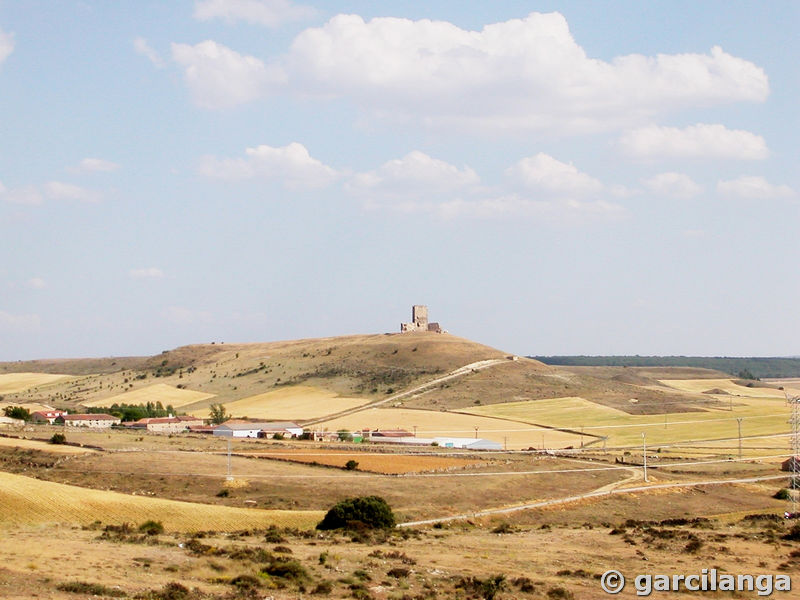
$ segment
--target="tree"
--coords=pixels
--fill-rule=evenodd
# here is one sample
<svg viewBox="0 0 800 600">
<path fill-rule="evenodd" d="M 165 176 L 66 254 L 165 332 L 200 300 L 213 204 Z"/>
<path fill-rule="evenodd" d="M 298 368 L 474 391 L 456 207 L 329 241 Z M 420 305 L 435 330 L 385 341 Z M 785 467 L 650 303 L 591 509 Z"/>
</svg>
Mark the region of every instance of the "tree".
<svg viewBox="0 0 800 600">
<path fill-rule="evenodd" d="M 66 444 L 66 436 L 62 433 L 56 433 L 50 438 L 49 443 L 56 445 Z"/>
<path fill-rule="evenodd" d="M 220 403 L 212 404 L 209 409 L 209 418 L 211 423 L 217 425 L 221 424 L 230 419 L 231 415 L 227 413 L 225 407 Z"/>
<path fill-rule="evenodd" d="M 358 462 L 352 459 L 346 462 L 345 467 L 346 470 L 356 470 L 358 466 Z"/>
<path fill-rule="evenodd" d="M 351 433 L 347 430 L 343 429 L 338 431 L 337 430 L 337 434 L 339 441 L 352 441 L 352 437 Z"/>
<path fill-rule="evenodd" d="M 386 529 L 393 528 L 396 522 L 392 510 L 383 498 L 376 496 L 368 496 L 345 499 L 339 502 L 328 511 L 323 520 L 315 527 L 320 530 L 329 530 L 333 529 L 366 527 L 378 529 Z"/>
<path fill-rule="evenodd" d="M 8 406 L 3 408 L 5 416 L 14 419 L 18 419 L 26 421 L 30 420 L 31 416 L 29 410 L 23 407 L 19 406 Z"/>
</svg>

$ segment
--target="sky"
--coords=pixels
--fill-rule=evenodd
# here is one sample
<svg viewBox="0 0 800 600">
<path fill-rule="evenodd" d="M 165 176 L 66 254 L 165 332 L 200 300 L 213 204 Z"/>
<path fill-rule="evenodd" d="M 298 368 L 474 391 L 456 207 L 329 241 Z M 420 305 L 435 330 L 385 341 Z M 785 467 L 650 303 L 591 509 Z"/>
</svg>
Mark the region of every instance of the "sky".
<svg viewBox="0 0 800 600">
<path fill-rule="evenodd" d="M 772 356 L 800 354 L 798 121 L 800 3 L 721 1 L 361 1 L 225 0 L 147 1 L 0 1 L 0 361 L 55 357 L 148 355 L 189 343 L 263 341 L 398 331 L 414 304 L 428 304 L 431 317 L 451 333 L 522 355 L 593 354 Z"/>
</svg>

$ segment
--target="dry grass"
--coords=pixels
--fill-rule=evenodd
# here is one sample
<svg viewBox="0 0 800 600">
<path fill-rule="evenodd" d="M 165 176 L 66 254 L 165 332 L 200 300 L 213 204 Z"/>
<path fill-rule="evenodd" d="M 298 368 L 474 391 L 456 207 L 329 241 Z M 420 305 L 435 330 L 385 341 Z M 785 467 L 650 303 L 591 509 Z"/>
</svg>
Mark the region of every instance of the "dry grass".
<svg viewBox="0 0 800 600">
<path fill-rule="evenodd" d="M 398 474 L 453 470 L 466 468 L 471 466 L 485 464 L 485 461 L 479 459 L 407 454 L 387 454 L 360 452 L 351 452 L 331 450 L 298 449 L 294 450 L 265 451 L 251 454 L 255 456 L 308 464 L 316 464 L 344 468 L 348 461 L 354 460 L 358 463 L 357 470 L 386 474 Z"/>
<path fill-rule="evenodd" d="M 273 525 L 303 528 L 312 528 L 321 518 L 324 513 L 313 511 L 270 511 L 207 505 L 126 495 L 115 492 L 88 489 L 38 480 L 18 475 L 0 472 L 0 523 L 7 525 L 62 523 L 90 524 L 98 520 L 109 524 L 140 523 L 151 519 L 161 521 L 168 531 L 189 531 L 210 530 L 231 531 Z"/>
<path fill-rule="evenodd" d="M 0 446 L 5 447 L 13 447 L 27 449 L 39 450 L 55 454 L 72 455 L 91 453 L 96 452 L 95 450 L 73 446 L 57 444 L 50 444 L 46 442 L 16 438 L 0 437 Z"/>
<path fill-rule="evenodd" d="M 235 417 L 260 418 L 274 420 L 302 420 L 316 418 L 363 405 L 370 401 L 365 398 L 357 398 L 341 397 L 330 391 L 310 386 L 300 386 L 287 387 L 224 404 L 227 411 Z M 195 416 L 204 418 L 208 417 L 209 411 L 205 409 L 190 411 Z"/>
<path fill-rule="evenodd" d="M 159 402 L 165 407 L 171 404 L 175 409 L 214 397 L 212 394 L 177 388 L 166 384 L 159 383 L 107 398 L 97 399 L 84 402 L 83 405 L 89 407 L 96 407 L 100 406 L 107 407 L 115 404 L 143 405 L 149 402 L 155 403 Z"/>
<path fill-rule="evenodd" d="M 358 413 L 318 424 L 315 428 L 337 431 L 343 429 L 352 431 L 364 429 L 403 429 L 411 432 L 416 425 L 418 437 L 479 437 L 507 445 L 508 449 L 521 449 L 541 446 L 543 433 L 547 448 L 560 448 L 580 444 L 580 436 L 553 430 L 544 431 L 540 428 L 523 423 L 487 417 L 451 412 L 390 408 L 385 409 L 368 409 Z"/>
<path fill-rule="evenodd" d="M 44 373 L 11 373 L 9 374 L 0 374 L 0 394 L 16 393 L 37 387 L 46 385 L 63 380 L 70 379 L 67 375 L 52 374 Z"/>
</svg>

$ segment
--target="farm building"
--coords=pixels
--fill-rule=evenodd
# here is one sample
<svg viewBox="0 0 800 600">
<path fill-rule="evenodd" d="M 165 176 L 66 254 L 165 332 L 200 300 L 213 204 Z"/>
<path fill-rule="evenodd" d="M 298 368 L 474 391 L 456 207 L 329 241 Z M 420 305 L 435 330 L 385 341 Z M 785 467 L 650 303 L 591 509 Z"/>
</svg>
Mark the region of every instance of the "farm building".
<svg viewBox="0 0 800 600">
<path fill-rule="evenodd" d="M 419 446 L 429 446 L 435 444 L 444 448 L 454 448 L 476 450 L 503 450 L 502 445 L 500 443 L 480 438 L 464 438 L 444 437 L 424 438 L 411 436 L 407 437 L 388 437 L 372 438 L 371 441 L 381 443 L 386 443 Z"/>
<path fill-rule="evenodd" d="M 52 410 L 54 411 L 36 411 L 31 414 L 31 422 L 36 423 L 46 423 L 53 424 L 58 417 L 66 416 L 69 413 L 65 411 Z"/>
<path fill-rule="evenodd" d="M 63 424 L 68 427 L 84 427 L 100 429 L 103 428 L 108 428 L 114 425 L 120 424 L 121 418 L 106 414 L 74 414 L 72 415 L 66 415 L 58 417 L 54 422 L 59 424 Z"/>
<path fill-rule="evenodd" d="M 216 436 L 223 436 L 241 438 L 253 438 L 264 437 L 271 438 L 276 434 L 280 434 L 292 437 L 297 437 L 303 433 L 303 428 L 292 422 L 255 422 L 249 423 L 233 422 L 226 422 L 214 428 L 213 433 Z"/>
<path fill-rule="evenodd" d="M 21 419 L 16 419 L 0 415 L 0 425 L 12 425 L 16 426 L 25 425 L 25 421 Z"/>
<path fill-rule="evenodd" d="M 175 433 L 185 431 L 191 426 L 203 426 L 203 420 L 195 417 L 181 416 L 176 417 L 144 418 L 134 422 L 124 424 L 128 427 L 140 429 L 145 429 L 149 432 L 158 433 Z"/>
</svg>

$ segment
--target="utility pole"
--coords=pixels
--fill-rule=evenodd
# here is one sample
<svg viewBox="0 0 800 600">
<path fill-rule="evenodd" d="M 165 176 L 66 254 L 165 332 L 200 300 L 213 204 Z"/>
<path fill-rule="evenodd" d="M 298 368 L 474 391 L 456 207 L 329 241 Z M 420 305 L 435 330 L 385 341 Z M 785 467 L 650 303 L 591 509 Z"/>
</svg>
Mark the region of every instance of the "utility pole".
<svg viewBox="0 0 800 600">
<path fill-rule="evenodd" d="M 504 450 L 508 451 L 507 444 L 507 436 L 504 436 Z"/>
<path fill-rule="evenodd" d="M 542 435 L 542 444 L 541 446 L 543 452 L 545 449 L 545 436 L 543 432 Z"/>
<path fill-rule="evenodd" d="M 648 482 L 647 469 L 647 464 L 646 433 L 644 432 L 642 433 L 643 447 L 643 470 L 644 482 L 646 483 Z"/>
<path fill-rule="evenodd" d="M 477 426 L 474 427 L 475 433 L 475 437 L 477 440 L 478 436 L 478 433 L 479 427 Z"/>
<path fill-rule="evenodd" d="M 742 457 L 742 432 L 741 428 L 742 424 L 742 417 L 737 417 L 738 429 L 738 457 L 741 461 Z"/>
<path fill-rule="evenodd" d="M 668 427 L 668 416 L 665 412 L 664 419 L 664 428 L 667 429 Z"/>
<path fill-rule="evenodd" d="M 794 515 L 797 511 L 798 464 L 797 458 L 800 453 L 800 396 L 789 396 L 787 393 L 787 402 L 789 402 L 792 410 L 790 420 L 792 431 L 790 442 L 791 455 L 790 459 L 791 463 L 791 478 L 789 487 L 792 503 L 792 512 Z"/>
<path fill-rule="evenodd" d="M 414 433 L 414 437 L 418 436 L 417 435 L 417 427 L 415 424 L 413 427 Z"/>
</svg>

